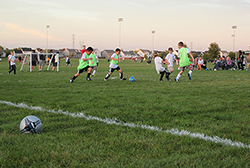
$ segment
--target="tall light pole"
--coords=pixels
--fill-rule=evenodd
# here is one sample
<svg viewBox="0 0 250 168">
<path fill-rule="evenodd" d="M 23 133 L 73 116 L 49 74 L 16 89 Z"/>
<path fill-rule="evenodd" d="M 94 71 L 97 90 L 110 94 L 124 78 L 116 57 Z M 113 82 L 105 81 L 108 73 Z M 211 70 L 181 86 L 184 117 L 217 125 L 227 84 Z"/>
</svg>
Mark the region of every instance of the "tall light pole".
<svg viewBox="0 0 250 168">
<path fill-rule="evenodd" d="M 152 56 L 154 52 L 154 35 L 156 32 L 157 31 L 152 31 Z"/>
<path fill-rule="evenodd" d="M 121 50 L 121 22 L 123 22 L 123 18 L 119 18 L 118 20 L 119 26 L 119 47 Z"/>
<path fill-rule="evenodd" d="M 235 52 L 235 61 L 237 61 L 237 52 L 235 50 L 235 39 L 237 26 L 232 26 L 233 32 L 233 36 L 232 34 L 233 40 L 233 52 Z"/>
<path fill-rule="evenodd" d="M 46 25 L 46 53 L 48 53 L 48 29 L 51 27 L 48 25 Z"/>
</svg>

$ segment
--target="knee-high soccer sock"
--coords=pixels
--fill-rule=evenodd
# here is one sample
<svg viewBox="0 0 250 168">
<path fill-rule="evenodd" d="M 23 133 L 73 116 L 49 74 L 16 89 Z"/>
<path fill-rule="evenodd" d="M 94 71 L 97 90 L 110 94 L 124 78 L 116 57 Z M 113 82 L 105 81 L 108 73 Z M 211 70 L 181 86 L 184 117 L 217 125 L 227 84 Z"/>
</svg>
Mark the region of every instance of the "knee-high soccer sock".
<svg viewBox="0 0 250 168">
<path fill-rule="evenodd" d="M 123 72 L 121 72 L 120 75 L 120 79 L 123 79 Z"/>
<path fill-rule="evenodd" d="M 74 80 L 79 76 L 73 76 L 72 80 L 73 79 Z"/>
<path fill-rule="evenodd" d="M 106 79 L 108 79 L 109 78 L 111 74 L 109 73 L 108 73 L 105 78 Z"/>
<path fill-rule="evenodd" d="M 181 75 L 179 73 L 177 76 L 178 81 L 180 79 Z"/>
<path fill-rule="evenodd" d="M 87 78 L 90 78 L 91 73 L 88 73 L 87 76 Z"/>
<path fill-rule="evenodd" d="M 95 69 L 92 74 L 93 75 L 95 75 L 96 71 Z"/>
<path fill-rule="evenodd" d="M 169 81 L 169 77 L 171 73 L 170 72 L 166 72 L 166 77 Z"/>
<path fill-rule="evenodd" d="M 160 80 L 162 80 L 164 76 L 165 72 L 160 72 L 161 75 Z"/>
<path fill-rule="evenodd" d="M 189 74 L 192 75 L 193 70 L 191 70 L 190 69 Z"/>
</svg>

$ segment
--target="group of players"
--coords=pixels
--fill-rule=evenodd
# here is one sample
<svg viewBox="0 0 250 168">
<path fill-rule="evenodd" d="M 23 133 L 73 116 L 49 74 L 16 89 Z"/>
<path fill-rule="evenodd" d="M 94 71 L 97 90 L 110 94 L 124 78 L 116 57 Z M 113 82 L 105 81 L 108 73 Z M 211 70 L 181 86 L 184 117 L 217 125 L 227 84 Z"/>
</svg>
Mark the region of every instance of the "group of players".
<svg viewBox="0 0 250 168">
<path fill-rule="evenodd" d="M 81 53 L 82 53 L 82 57 L 79 61 L 79 65 L 77 68 L 77 73 L 69 80 L 72 84 L 76 78 L 82 73 L 85 71 L 88 71 L 86 80 L 89 81 L 93 80 L 90 77 L 93 69 L 93 73 L 92 77 L 95 74 L 97 65 L 98 65 L 98 59 L 94 53 L 94 51 L 92 47 L 88 47 L 87 50 L 83 49 Z M 172 81 L 169 77 L 174 70 L 173 65 L 175 56 L 174 56 L 172 48 L 168 48 L 169 53 L 164 61 L 157 53 L 154 53 L 154 60 L 157 73 L 161 75 L 159 81 L 163 81 L 163 78 L 165 74 L 168 81 Z M 192 54 L 189 49 L 184 47 L 184 43 L 179 41 L 178 46 L 179 49 L 178 54 L 180 70 L 180 72 L 174 80 L 178 82 L 183 73 L 186 69 L 190 69 L 189 70 L 188 76 L 191 81 L 191 77 L 193 70 L 192 62 L 194 62 L 194 58 Z M 109 78 L 114 71 L 119 71 L 120 76 L 120 80 L 123 81 L 127 79 L 123 77 L 123 73 L 122 69 L 118 66 L 119 58 L 121 51 L 118 47 L 115 51 L 115 53 L 111 56 L 110 61 L 109 71 L 105 78 L 104 77 L 104 81 L 108 81 Z M 164 66 L 163 68 L 163 64 L 167 64 L 168 66 L 168 71 Z M 190 60 L 188 54 L 191 58 L 191 62 Z"/>
</svg>

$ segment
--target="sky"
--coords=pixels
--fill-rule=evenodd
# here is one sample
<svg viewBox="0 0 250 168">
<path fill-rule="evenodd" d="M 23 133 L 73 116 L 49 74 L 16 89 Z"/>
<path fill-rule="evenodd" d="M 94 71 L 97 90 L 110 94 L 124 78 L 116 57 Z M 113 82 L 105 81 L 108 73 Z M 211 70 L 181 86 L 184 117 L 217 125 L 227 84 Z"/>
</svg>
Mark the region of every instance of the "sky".
<svg viewBox="0 0 250 168">
<path fill-rule="evenodd" d="M 118 18 L 123 18 L 121 25 L 121 48 L 125 50 L 134 50 L 138 48 L 153 50 L 153 38 L 152 31 L 157 31 L 154 35 L 154 49 L 161 50 L 165 50 L 170 46 L 176 48 L 179 41 L 183 41 L 190 49 L 203 51 L 208 49 L 210 43 L 217 42 L 222 50 L 233 51 L 232 26 L 237 25 L 235 44 L 235 49 L 249 50 L 250 44 L 250 0 L 164 0 L 107 0 L 103 1 L 99 0 L 43 0 L 1 0 L 0 13 L 0 45 L 8 48 L 23 47 L 38 48 L 36 47 L 46 48 L 46 33 L 48 30 L 48 46 L 55 49 L 64 48 L 73 48 L 73 33 L 75 36 L 75 48 L 81 49 L 82 43 L 101 50 L 106 49 L 114 49 L 119 46 L 119 27 Z M 46 25 L 50 26 L 47 30 Z"/>
</svg>

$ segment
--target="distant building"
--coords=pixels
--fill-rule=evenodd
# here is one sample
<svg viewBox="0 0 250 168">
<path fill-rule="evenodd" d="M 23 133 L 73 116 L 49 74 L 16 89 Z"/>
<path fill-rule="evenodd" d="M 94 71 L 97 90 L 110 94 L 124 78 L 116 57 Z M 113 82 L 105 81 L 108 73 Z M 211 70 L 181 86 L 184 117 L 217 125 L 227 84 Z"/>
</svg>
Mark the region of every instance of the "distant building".
<svg viewBox="0 0 250 168">
<path fill-rule="evenodd" d="M 25 54 L 31 54 L 35 52 L 30 48 L 28 48 L 24 47 L 26 48 L 21 48 L 22 53 Z"/>
<path fill-rule="evenodd" d="M 101 51 L 97 49 L 94 49 L 94 51 L 95 55 L 99 58 L 101 58 Z"/>
<path fill-rule="evenodd" d="M 130 59 L 140 57 L 140 56 L 136 54 L 132 51 L 122 51 L 121 54 L 122 57 L 126 59 Z"/>
<path fill-rule="evenodd" d="M 145 54 L 147 57 L 148 58 L 152 58 L 153 56 L 151 51 L 149 50 L 138 49 L 136 50 L 137 54 L 138 55 L 142 58 L 144 58 Z"/>
<path fill-rule="evenodd" d="M 65 49 L 59 50 L 63 52 L 62 53 L 66 58 L 66 56 L 75 57 L 81 57 L 81 53 L 76 49 L 67 49 L 69 48 Z"/>
<path fill-rule="evenodd" d="M 220 51 L 220 56 L 222 57 L 223 56 L 227 57 L 229 54 L 229 52 L 225 51 Z"/>
<path fill-rule="evenodd" d="M 114 54 L 114 50 L 103 50 L 101 53 L 101 58 L 105 58 L 105 59 L 109 58 Z"/>
<path fill-rule="evenodd" d="M 14 50 L 13 52 L 16 57 L 22 56 L 23 54 L 22 50 Z"/>
</svg>

